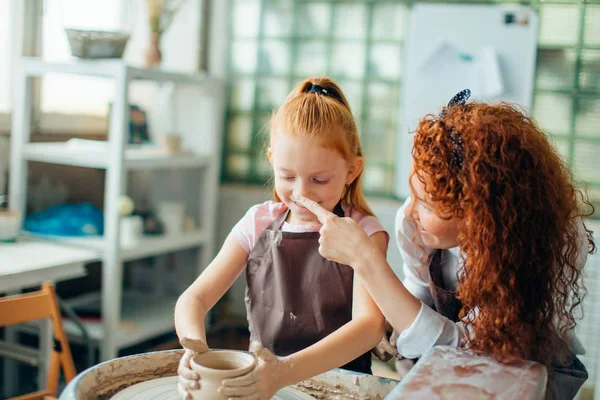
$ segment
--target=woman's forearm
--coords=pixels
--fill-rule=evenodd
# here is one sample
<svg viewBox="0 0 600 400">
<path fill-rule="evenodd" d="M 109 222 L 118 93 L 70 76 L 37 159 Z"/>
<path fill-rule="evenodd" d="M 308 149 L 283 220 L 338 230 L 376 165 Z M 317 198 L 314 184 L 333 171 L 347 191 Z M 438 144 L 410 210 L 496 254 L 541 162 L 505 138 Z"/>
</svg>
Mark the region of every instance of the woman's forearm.
<svg viewBox="0 0 600 400">
<path fill-rule="evenodd" d="M 355 318 L 325 338 L 303 350 L 284 358 L 284 367 L 278 379 L 281 387 L 291 385 L 314 376 L 344 365 L 374 348 L 380 342 L 383 332 L 383 319 L 380 314 L 376 316 L 363 316 Z"/>
<path fill-rule="evenodd" d="M 371 246 L 368 251 L 363 252 L 361 257 L 357 257 L 352 266 L 357 274 L 361 277 L 363 284 L 387 320 L 397 332 L 401 332 L 410 327 L 413 322 L 416 318 L 421 308 L 421 301 L 412 295 L 401 282 L 387 262 L 385 256 L 376 248 Z"/>
<path fill-rule="evenodd" d="M 174 318 L 176 331 L 179 338 L 188 337 L 194 339 L 201 339 L 206 342 L 205 318 L 208 312 L 208 310 L 201 300 L 196 296 L 188 292 L 184 292 L 179 298 L 175 307 L 175 314 Z"/>
</svg>

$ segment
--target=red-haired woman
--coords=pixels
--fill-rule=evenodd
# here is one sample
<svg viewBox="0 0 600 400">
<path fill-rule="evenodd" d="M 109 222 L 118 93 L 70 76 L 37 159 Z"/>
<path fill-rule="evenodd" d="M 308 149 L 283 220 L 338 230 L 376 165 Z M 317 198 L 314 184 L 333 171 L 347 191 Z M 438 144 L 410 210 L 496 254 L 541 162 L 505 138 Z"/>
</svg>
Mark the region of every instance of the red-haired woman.
<svg viewBox="0 0 600 400">
<path fill-rule="evenodd" d="M 587 377 L 585 368 L 575 355 L 583 350 L 573 331 L 585 289 L 581 281 L 582 269 L 588 254 L 596 250 L 591 233 L 585 226 L 583 217 L 593 213 L 593 208 L 581 191 L 574 186 L 570 171 L 548 139 L 532 119 L 510 104 L 465 103 L 470 93 L 466 90 L 455 96 L 439 116 L 427 116 L 421 120 L 415 133 L 410 184 L 412 193 L 398 213 L 396 223 L 397 241 L 404 260 L 404 281 L 398 280 L 383 256 L 367 239 L 366 235 L 349 220 L 336 217 L 324 211 L 310 200 L 296 199 L 317 214 L 324 224 L 321 230 L 320 251 L 324 257 L 352 266 L 386 318 L 400 335 L 396 343 L 399 353 L 408 358 L 417 358 L 436 345 L 463 346 L 489 354 L 502 361 L 519 358 L 537 361 L 547 366 L 549 374 L 548 393 L 554 398 L 573 398 Z M 588 213 L 580 210 L 585 205 Z"/>
</svg>

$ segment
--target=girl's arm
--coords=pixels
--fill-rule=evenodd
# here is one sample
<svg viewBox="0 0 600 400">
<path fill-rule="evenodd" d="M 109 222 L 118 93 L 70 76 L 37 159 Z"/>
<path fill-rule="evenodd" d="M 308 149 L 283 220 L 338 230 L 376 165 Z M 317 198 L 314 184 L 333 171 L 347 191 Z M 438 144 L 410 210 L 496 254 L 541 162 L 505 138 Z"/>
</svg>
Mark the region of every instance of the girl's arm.
<svg viewBox="0 0 600 400">
<path fill-rule="evenodd" d="M 203 272 L 179 298 L 175 308 L 175 328 L 179 338 L 187 337 L 191 339 L 200 339 L 206 343 L 205 318 L 208 312 L 231 286 L 244 269 L 247 263 L 248 255 L 231 232 L 227 237 L 221 249 L 215 258 Z"/>
</svg>

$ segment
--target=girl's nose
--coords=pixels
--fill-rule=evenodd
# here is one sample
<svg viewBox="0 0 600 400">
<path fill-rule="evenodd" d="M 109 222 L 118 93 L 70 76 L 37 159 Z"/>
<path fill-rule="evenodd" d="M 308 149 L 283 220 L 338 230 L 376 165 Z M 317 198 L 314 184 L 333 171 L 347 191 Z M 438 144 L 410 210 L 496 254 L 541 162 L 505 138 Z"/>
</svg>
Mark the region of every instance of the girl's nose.
<svg viewBox="0 0 600 400">
<path fill-rule="evenodd" d="M 293 193 L 297 195 L 300 195 L 307 198 L 311 198 L 311 193 L 307 183 L 301 180 L 297 180 L 296 184 L 294 188 Z"/>
</svg>

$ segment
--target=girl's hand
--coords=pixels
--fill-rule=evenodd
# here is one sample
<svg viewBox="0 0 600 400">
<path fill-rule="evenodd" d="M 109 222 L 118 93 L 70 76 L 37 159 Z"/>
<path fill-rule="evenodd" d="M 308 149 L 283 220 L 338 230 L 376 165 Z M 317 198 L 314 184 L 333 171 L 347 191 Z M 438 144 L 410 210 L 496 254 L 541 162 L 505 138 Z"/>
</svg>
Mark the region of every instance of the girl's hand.
<svg viewBox="0 0 600 400">
<path fill-rule="evenodd" d="M 321 227 L 319 242 L 320 243 L 319 252 L 324 258 L 344 265 L 348 265 L 354 268 L 358 259 L 367 255 L 372 249 L 376 250 L 365 231 L 355 222 L 350 218 L 341 218 L 323 208 L 317 203 L 300 195 L 291 195 L 292 200 L 303 206 L 316 215 L 323 226 Z"/>
<path fill-rule="evenodd" d="M 254 353 L 257 358 L 257 363 L 254 369 L 245 375 L 238 377 L 223 380 L 219 392 L 229 399 L 250 400 L 270 400 L 282 386 L 279 382 L 280 375 L 284 370 L 286 364 L 284 360 L 277 357 L 272 352 L 265 348 L 258 342 L 252 342 L 250 346 L 250 351 Z"/>
<path fill-rule="evenodd" d="M 184 400 L 191 400 L 193 396 L 188 392 L 191 390 L 196 390 L 200 388 L 200 376 L 190 368 L 190 362 L 191 358 L 198 354 L 200 354 L 208 351 L 209 349 L 205 342 L 200 339 L 193 339 L 185 337 L 180 340 L 181 345 L 184 347 L 185 351 L 180 361 L 178 369 L 178 391 Z"/>
</svg>

